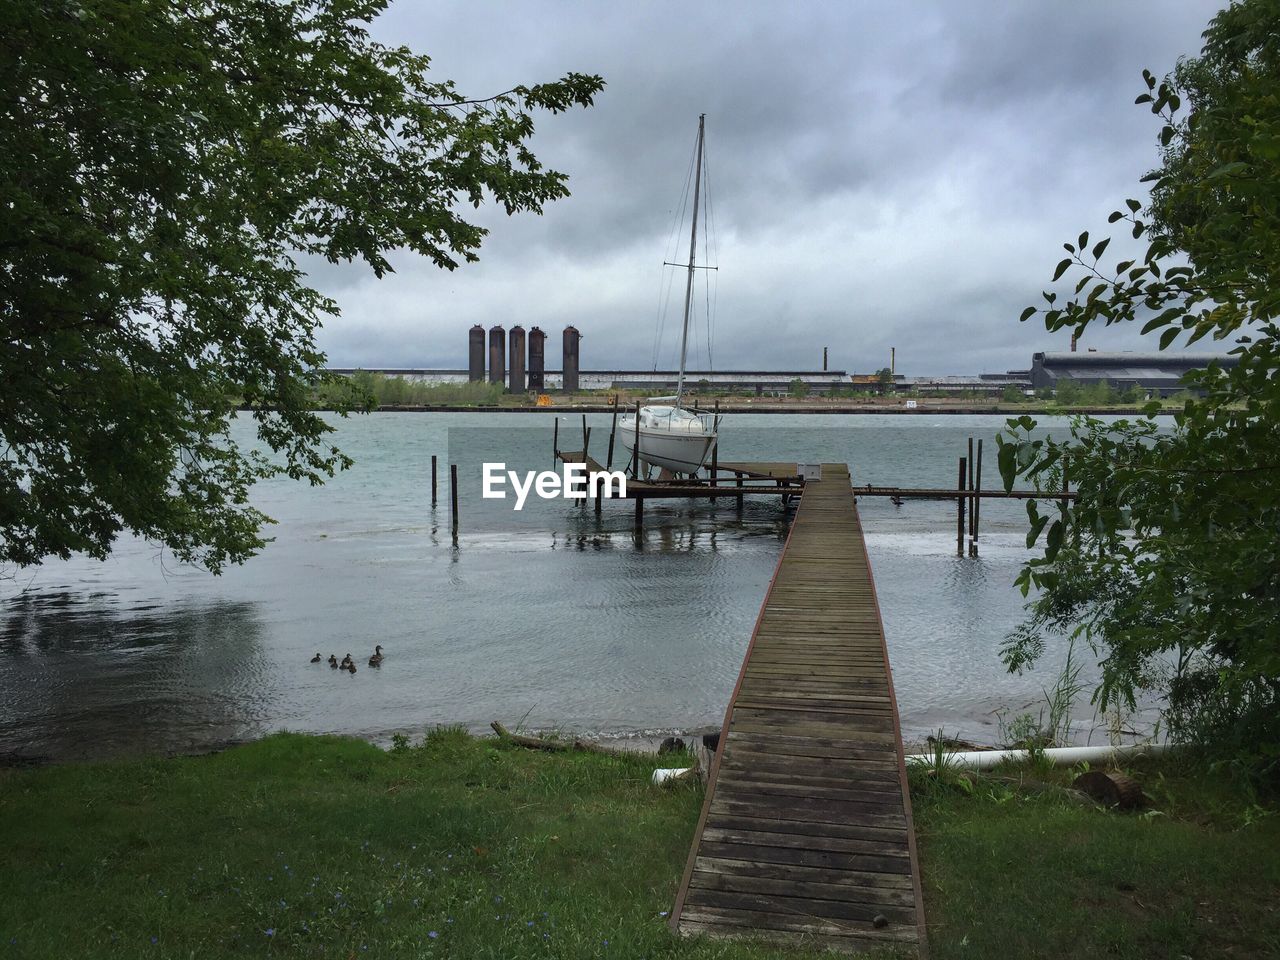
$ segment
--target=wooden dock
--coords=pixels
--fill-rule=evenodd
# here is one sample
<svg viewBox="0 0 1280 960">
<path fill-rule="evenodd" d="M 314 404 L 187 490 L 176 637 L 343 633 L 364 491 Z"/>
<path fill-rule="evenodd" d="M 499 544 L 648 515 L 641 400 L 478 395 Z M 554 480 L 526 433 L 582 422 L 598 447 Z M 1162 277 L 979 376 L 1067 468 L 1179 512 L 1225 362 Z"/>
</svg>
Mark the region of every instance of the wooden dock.
<svg viewBox="0 0 1280 960">
<path fill-rule="evenodd" d="M 767 592 L 727 713 L 690 855 L 669 923 L 680 934 L 763 938 L 850 951 L 895 944 L 924 955 L 926 947 L 918 866 L 897 710 L 879 611 L 847 466 L 824 463 L 821 480 L 807 482 L 781 559 Z"/>
</svg>

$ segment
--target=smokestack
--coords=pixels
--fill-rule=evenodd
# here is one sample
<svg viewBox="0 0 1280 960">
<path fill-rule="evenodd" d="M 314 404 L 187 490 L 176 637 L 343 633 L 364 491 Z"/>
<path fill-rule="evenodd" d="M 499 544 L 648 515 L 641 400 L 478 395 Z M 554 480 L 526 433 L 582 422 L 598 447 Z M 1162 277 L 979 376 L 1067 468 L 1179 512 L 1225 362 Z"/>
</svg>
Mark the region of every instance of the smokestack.
<svg viewBox="0 0 1280 960">
<path fill-rule="evenodd" d="M 578 330 L 573 326 L 569 326 L 564 329 L 563 339 L 562 376 L 562 389 L 567 392 L 576 392 L 579 388 L 579 343 L 581 336 Z"/>
<path fill-rule="evenodd" d="M 891 367 L 890 365 L 891 375 L 896 374 L 896 348 L 891 346 Z"/>
<path fill-rule="evenodd" d="M 825 373 L 828 369 L 828 348 L 824 346 L 823 351 L 823 366 L 822 368 Z"/>
<path fill-rule="evenodd" d="M 514 393 L 525 393 L 525 330 L 521 325 L 517 325 L 512 328 L 509 337 L 509 392 Z"/>
<path fill-rule="evenodd" d="M 482 325 L 476 324 L 470 329 L 469 338 L 469 382 L 482 382 L 485 378 L 485 332 Z"/>
<path fill-rule="evenodd" d="M 1077 352 L 1077 337 L 1074 333 L 1071 339 L 1070 352 Z"/>
<path fill-rule="evenodd" d="M 505 331 L 501 325 L 494 325 L 489 332 L 489 382 L 503 384 L 505 380 Z"/>
<path fill-rule="evenodd" d="M 528 340 L 528 388 L 532 390 L 541 391 L 545 389 L 544 374 L 545 334 L 539 327 L 535 326 L 529 331 Z"/>
</svg>

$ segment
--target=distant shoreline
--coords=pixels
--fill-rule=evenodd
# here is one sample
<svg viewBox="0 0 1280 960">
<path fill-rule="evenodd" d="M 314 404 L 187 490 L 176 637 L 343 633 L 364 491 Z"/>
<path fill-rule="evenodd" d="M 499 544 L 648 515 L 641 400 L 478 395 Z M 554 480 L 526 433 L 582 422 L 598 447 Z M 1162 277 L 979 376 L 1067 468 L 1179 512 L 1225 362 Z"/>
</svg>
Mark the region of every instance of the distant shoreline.
<svg viewBox="0 0 1280 960">
<path fill-rule="evenodd" d="M 987 405 L 922 407 L 851 405 L 833 404 L 818 406 L 806 405 L 752 404 L 720 405 L 719 414 L 825 414 L 929 416 L 934 415 L 995 415 L 1016 417 L 1025 414 L 1059 416 L 1082 415 L 1145 415 L 1140 407 L 1082 407 L 1067 409 L 1039 406 L 1002 407 Z M 421 413 L 563 414 L 612 413 L 615 408 L 607 404 L 568 404 L 553 406 L 475 406 L 442 404 L 438 405 L 400 405 L 378 406 L 374 412 Z M 1174 416 L 1179 410 L 1171 408 L 1158 411 L 1155 416 Z M 623 412 L 630 410 L 630 404 L 616 408 Z"/>
</svg>

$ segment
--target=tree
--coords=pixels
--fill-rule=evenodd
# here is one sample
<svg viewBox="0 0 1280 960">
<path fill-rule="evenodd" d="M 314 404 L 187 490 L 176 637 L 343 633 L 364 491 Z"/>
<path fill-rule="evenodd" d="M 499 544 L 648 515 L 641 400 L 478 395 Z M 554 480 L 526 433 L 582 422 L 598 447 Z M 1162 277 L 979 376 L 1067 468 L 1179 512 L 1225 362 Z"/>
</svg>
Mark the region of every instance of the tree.
<svg viewBox="0 0 1280 960">
<path fill-rule="evenodd" d="M 54 0 L 39 4 L 6 4 L 0 75 L 0 274 L 3 278 L 0 341 L 0 561 L 22 565 L 79 551 L 102 558 L 122 531 L 133 531 L 215 571 L 260 549 L 265 516 L 247 504 L 252 483 L 280 473 L 317 484 L 351 462 L 324 439 L 330 428 L 309 403 L 326 358 L 316 349 L 315 330 L 337 305 L 306 284 L 300 258 L 363 262 L 380 278 L 391 270 L 389 251 L 405 248 L 448 270 L 473 259 L 487 231 L 463 219 L 464 206 L 491 200 L 513 215 L 567 195 L 566 175 L 544 168 L 529 149 L 534 111 L 590 105 L 603 80 L 579 74 L 477 100 L 430 76 L 427 56 L 374 42 L 366 29 L 386 0 L 193 0 Z M 263 452 L 233 443 L 228 428 L 237 402 L 250 410 Z M 350 391 L 344 411 L 361 400 Z"/>
<path fill-rule="evenodd" d="M 810 391 L 809 384 L 800 378 L 793 378 L 789 385 L 789 390 L 792 396 L 799 398 L 807 397 Z"/>
<path fill-rule="evenodd" d="M 1020 587 L 1042 591 L 1029 607 L 1029 618 L 1005 645 L 1006 661 L 1015 670 L 1034 662 L 1055 630 L 1087 636 L 1101 656 L 1100 706 L 1133 705 L 1142 692 L 1161 694 L 1176 737 L 1226 739 L 1275 766 L 1280 750 L 1280 365 L 1280 14 L 1269 0 L 1244 0 L 1220 12 L 1209 24 L 1200 56 L 1184 61 L 1163 81 L 1144 71 L 1145 91 L 1136 99 L 1160 119 L 1161 165 L 1143 179 L 1153 185 L 1147 203 L 1132 199 L 1109 220 L 1129 223 L 1132 238 L 1148 240 L 1145 253 L 1108 271 L 1100 262 L 1109 241 L 1081 234 L 1053 273 L 1056 281 L 1072 271 L 1079 275 L 1073 298 L 1062 307 L 1048 291 L 1042 319 L 1052 331 L 1139 321 L 1162 349 L 1203 339 L 1232 340 L 1237 366 L 1225 368 L 1214 362 L 1187 378 L 1199 394 L 1188 396 L 1170 431 L 1145 418 L 1110 423 L 1079 417 L 1066 439 L 1033 438 L 1033 419 L 1011 420 L 998 454 L 1006 488 L 1021 476 L 1047 490 L 1058 489 L 1067 474 L 1080 499 L 1043 515 L 1031 501 L 1029 546 L 1043 539 L 1043 552 L 1022 570 Z"/>
<path fill-rule="evenodd" d="M 894 383 L 894 375 L 891 369 L 887 367 L 877 371 L 876 376 L 880 393 L 885 394 L 891 389 Z"/>
</svg>

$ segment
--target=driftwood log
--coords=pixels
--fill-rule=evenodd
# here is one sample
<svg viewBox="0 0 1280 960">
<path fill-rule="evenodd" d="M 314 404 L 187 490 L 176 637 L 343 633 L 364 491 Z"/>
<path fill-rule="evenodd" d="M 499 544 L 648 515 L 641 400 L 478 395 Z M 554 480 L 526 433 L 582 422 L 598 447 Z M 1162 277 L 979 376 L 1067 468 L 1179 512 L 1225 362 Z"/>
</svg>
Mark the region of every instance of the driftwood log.
<svg viewBox="0 0 1280 960">
<path fill-rule="evenodd" d="M 568 740 L 554 740 L 511 733 L 500 722 L 494 721 L 490 725 L 499 738 L 525 748 L 551 752 L 568 752 L 575 751 L 596 753 L 613 756 L 622 755 L 629 755 L 632 751 L 613 749 L 579 738 Z"/>
</svg>

